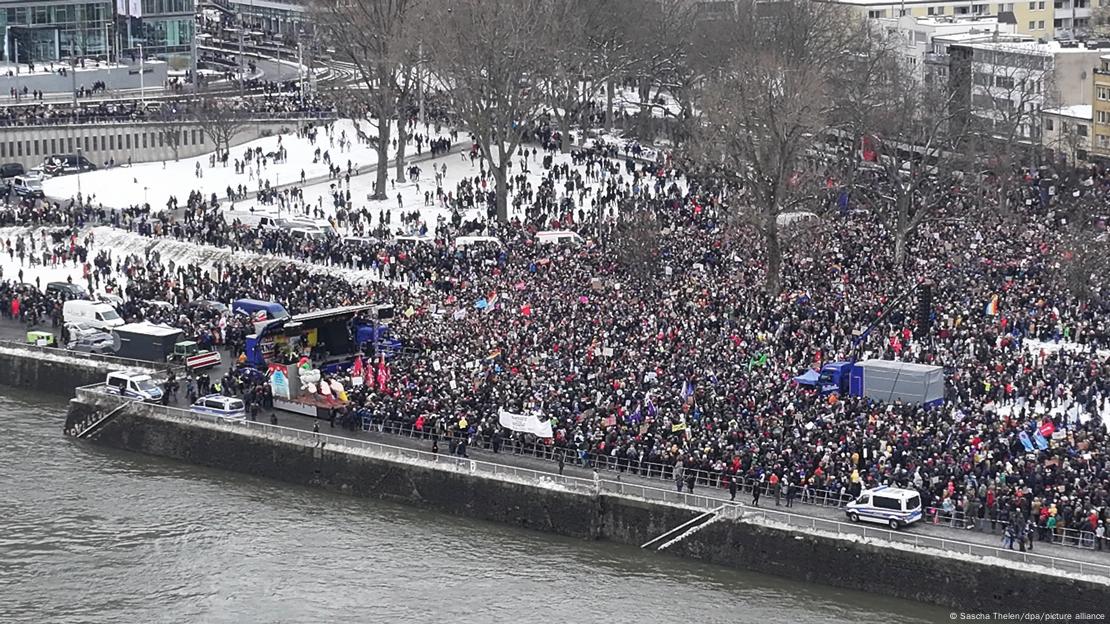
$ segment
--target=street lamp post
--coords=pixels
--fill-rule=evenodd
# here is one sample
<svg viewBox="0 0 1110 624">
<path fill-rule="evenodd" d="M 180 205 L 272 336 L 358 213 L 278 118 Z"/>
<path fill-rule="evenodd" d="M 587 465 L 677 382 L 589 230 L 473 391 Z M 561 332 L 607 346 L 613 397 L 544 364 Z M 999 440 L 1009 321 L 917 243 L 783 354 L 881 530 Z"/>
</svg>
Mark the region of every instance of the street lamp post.
<svg viewBox="0 0 1110 624">
<path fill-rule="evenodd" d="M 240 97 L 242 97 L 244 93 L 244 37 L 245 21 L 242 13 L 242 9 L 240 5 L 239 14 L 239 26 L 238 30 L 239 42 L 239 57 L 238 61 L 239 87 Z"/>
<path fill-rule="evenodd" d="M 138 48 L 140 59 L 140 96 L 141 102 L 145 107 L 145 61 L 142 44 L 138 44 Z"/>
<path fill-rule="evenodd" d="M 78 191 L 77 196 L 78 203 L 79 205 L 83 203 L 82 197 L 81 178 L 81 174 L 84 168 L 81 164 L 81 159 L 82 151 L 81 147 L 77 147 L 76 151 L 77 151 L 78 166 L 77 177 L 77 187 Z"/>
</svg>

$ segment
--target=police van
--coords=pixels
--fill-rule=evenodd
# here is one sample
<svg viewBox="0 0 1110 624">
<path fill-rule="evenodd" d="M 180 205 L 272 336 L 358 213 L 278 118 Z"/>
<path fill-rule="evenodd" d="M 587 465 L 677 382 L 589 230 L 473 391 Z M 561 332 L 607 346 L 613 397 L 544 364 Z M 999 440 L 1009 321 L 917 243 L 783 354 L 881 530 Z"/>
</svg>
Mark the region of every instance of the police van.
<svg viewBox="0 0 1110 624">
<path fill-rule="evenodd" d="M 141 373 L 122 371 L 108 373 L 105 384 L 105 391 L 110 394 L 114 394 L 129 398 L 150 402 L 156 402 L 162 399 L 163 391 L 150 375 Z"/>
<path fill-rule="evenodd" d="M 243 402 L 239 399 L 217 394 L 210 394 L 195 401 L 190 409 L 195 413 L 216 416 L 219 420 L 230 421 L 242 421 L 246 419 L 246 411 Z"/>
<path fill-rule="evenodd" d="M 863 491 L 857 499 L 846 506 L 846 514 L 852 522 L 864 521 L 885 524 L 894 530 L 922 519 L 921 497 L 917 491 L 886 486 Z"/>
</svg>

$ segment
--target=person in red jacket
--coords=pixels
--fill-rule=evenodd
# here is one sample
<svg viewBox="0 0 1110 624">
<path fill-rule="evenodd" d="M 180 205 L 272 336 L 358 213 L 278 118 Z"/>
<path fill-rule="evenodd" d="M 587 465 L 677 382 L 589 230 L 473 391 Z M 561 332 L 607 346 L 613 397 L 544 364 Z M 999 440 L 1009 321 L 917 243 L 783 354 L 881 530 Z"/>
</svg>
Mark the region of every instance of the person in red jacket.
<svg viewBox="0 0 1110 624">
<path fill-rule="evenodd" d="M 13 320 L 20 320 L 20 310 L 21 304 L 20 299 L 18 296 L 12 299 L 11 306 L 11 312 Z"/>
</svg>

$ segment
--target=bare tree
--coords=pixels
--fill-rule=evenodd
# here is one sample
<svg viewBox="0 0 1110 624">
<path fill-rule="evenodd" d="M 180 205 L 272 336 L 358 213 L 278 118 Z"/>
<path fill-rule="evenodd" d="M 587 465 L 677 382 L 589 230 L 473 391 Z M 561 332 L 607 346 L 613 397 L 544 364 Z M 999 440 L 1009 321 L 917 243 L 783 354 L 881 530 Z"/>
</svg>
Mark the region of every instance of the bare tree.
<svg viewBox="0 0 1110 624">
<path fill-rule="evenodd" d="M 819 187 L 812 179 L 815 174 L 802 157 L 827 127 L 835 121 L 839 82 L 856 59 L 852 47 L 864 26 L 838 5 L 798 0 L 782 2 L 773 16 L 764 19 L 756 18 L 754 11 L 738 11 L 732 32 L 740 43 L 733 59 L 705 84 L 700 100 L 703 118 L 690 125 L 695 139 L 688 144 L 686 152 L 695 163 L 717 170 L 734 190 L 729 208 L 734 211 L 747 211 L 763 239 L 766 267 L 766 291 L 776 294 L 781 288 L 782 249 L 777 216 L 816 198 Z"/>
<path fill-rule="evenodd" d="M 213 143 L 218 153 L 228 153 L 235 136 L 249 125 L 249 111 L 238 108 L 234 100 L 213 95 L 204 95 L 194 100 L 190 107 L 196 122 L 204 133 Z"/>
<path fill-rule="evenodd" d="M 389 157 L 393 121 L 397 119 L 398 137 L 397 178 L 402 176 L 405 135 L 403 124 L 416 41 L 414 37 L 415 23 L 424 5 L 423 0 L 316 0 L 314 10 L 332 38 L 338 56 L 354 64 L 359 81 L 357 87 L 343 86 L 338 98 L 344 113 L 357 121 L 359 126 L 365 121 L 369 131 L 358 129 L 360 137 L 375 146 L 377 166 L 374 198 L 385 199 L 388 185 Z"/>
<path fill-rule="evenodd" d="M 869 202 L 876 214 L 887 220 L 894 237 L 894 255 L 896 266 L 901 270 L 905 264 L 908 237 L 926 220 L 939 215 L 954 199 L 954 188 L 962 183 L 968 165 L 959 152 L 969 133 L 967 117 L 953 109 L 954 94 L 917 81 L 896 67 L 887 73 L 882 85 L 871 93 L 872 97 L 859 103 L 859 109 L 865 112 L 856 131 L 849 135 L 859 147 L 858 158 L 850 158 L 853 164 L 862 161 L 866 166 L 859 176 L 853 173 L 851 188 L 855 196 Z"/>
<path fill-rule="evenodd" d="M 439 34 L 433 55 L 436 76 L 452 97 L 457 114 L 470 130 L 484 158 L 490 165 L 496 184 L 496 215 L 502 221 L 508 221 L 507 170 L 524 137 L 542 111 L 544 100 L 543 91 L 534 85 L 547 68 L 549 50 L 537 45 L 549 27 L 550 16 L 557 13 L 552 6 L 561 0 L 442 0 L 446 4 L 437 11 L 441 22 L 435 26 Z"/>
<path fill-rule="evenodd" d="M 694 27 L 697 3 L 692 0 L 657 0 L 653 2 L 641 3 L 636 20 L 627 20 L 629 31 L 627 36 L 631 46 L 633 62 L 628 72 L 635 82 L 639 105 L 637 133 L 641 138 L 651 138 L 654 126 L 653 122 L 656 111 L 666 116 L 667 106 L 656 101 L 660 94 L 677 86 L 687 74 L 686 61 L 697 32 Z"/>
<path fill-rule="evenodd" d="M 190 123 L 188 115 L 177 103 L 168 102 L 158 110 L 153 119 L 156 124 L 158 138 L 160 145 L 172 149 L 174 162 L 179 160 L 179 151 L 183 141 L 183 135 Z"/>
</svg>

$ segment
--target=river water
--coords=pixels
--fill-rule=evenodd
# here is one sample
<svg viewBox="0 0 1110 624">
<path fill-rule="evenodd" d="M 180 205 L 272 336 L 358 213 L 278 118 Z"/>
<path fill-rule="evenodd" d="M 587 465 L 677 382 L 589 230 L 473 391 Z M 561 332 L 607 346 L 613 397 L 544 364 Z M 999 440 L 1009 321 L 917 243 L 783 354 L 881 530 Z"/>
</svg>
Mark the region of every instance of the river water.
<svg viewBox="0 0 1110 624">
<path fill-rule="evenodd" d="M 642 622 L 875 623 L 948 621 L 947 613 L 929 606 L 692 563 L 611 544 L 561 538 L 374 501 L 363 500 L 98 447 L 62 437 L 65 403 L 0 387 L 0 623 L 67 623 L 441 622 L 462 623 L 525 622 Z"/>
</svg>

